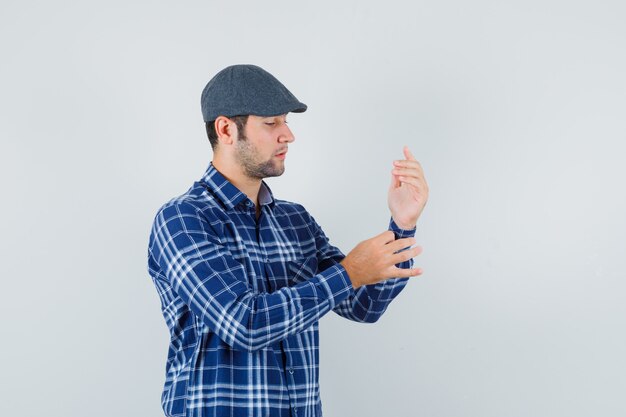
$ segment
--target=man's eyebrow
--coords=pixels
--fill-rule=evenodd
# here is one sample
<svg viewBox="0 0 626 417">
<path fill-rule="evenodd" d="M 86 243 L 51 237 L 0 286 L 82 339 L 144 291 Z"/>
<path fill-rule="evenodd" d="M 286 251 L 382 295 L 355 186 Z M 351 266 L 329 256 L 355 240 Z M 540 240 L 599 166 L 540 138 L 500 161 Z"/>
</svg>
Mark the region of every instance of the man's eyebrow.
<svg viewBox="0 0 626 417">
<path fill-rule="evenodd" d="M 284 118 L 284 120 L 287 120 L 287 114 L 280 114 L 282 115 L 267 116 L 266 119 L 273 119 L 280 118 Z"/>
</svg>

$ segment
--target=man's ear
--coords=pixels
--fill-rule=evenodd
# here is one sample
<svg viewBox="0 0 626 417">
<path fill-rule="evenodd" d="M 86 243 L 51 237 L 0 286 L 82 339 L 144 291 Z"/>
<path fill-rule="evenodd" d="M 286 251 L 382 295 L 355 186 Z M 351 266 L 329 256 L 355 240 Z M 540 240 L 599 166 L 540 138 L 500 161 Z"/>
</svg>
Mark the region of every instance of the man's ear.
<svg viewBox="0 0 626 417">
<path fill-rule="evenodd" d="M 234 141 L 237 136 L 237 128 L 235 123 L 231 120 L 224 116 L 218 116 L 214 123 L 215 130 L 220 144 L 228 145 L 232 145 Z"/>
</svg>

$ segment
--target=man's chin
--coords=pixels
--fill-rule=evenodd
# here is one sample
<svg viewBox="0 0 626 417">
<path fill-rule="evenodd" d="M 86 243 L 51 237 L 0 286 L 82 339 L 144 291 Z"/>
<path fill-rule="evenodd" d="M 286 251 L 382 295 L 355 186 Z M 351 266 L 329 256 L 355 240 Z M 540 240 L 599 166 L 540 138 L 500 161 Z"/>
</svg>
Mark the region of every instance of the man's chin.
<svg viewBox="0 0 626 417">
<path fill-rule="evenodd" d="M 251 175 L 249 174 L 250 177 L 255 177 L 253 178 L 261 179 L 280 176 L 284 173 L 285 169 L 283 165 L 283 167 L 279 169 L 278 168 L 274 169 L 266 169 L 258 172 Z"/>
<path fill-rule="evenodd" d="M 280 176 L 284 173 L 285 169 L 284 168 L 281 170 L 271 172 L 271 175 L 267 175 L 266 177 L 276 177 Z"/>
<path fill-rule="evenodd" d="M 268 174 L 267 177 L 275 177 L 280 176 L 284 173 L 285 169 L 285 167 L 284 163 L 280 163 L 276 166 L 275 164 L 271 170 L 267 170 L 266 173 Z"/>
</svg>

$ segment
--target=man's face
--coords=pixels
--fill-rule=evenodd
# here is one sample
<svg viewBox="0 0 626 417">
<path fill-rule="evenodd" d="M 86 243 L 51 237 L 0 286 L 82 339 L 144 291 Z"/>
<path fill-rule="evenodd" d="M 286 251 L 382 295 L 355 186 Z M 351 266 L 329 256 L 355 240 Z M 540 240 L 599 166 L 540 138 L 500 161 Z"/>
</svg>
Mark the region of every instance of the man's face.
<svg viewBox="0 0 626 417">
<path fill-rule="evenodd" d="M 235 147 L 235 157 L 248 177 L 260 179 L 282 175 L 285 169 L 284 162 L 288 146 L 295 138 L 287 125 L 286 114 L 278 116 L 264 117 L 249 115 L 244 132 L 238 132 L 238 137 Z"/>
</svg>

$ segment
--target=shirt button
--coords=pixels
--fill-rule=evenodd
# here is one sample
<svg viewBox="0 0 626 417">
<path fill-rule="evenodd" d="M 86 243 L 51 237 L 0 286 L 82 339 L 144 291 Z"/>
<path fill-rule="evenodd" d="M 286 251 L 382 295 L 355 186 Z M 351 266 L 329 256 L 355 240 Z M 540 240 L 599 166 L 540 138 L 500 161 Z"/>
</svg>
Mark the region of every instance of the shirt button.
<svg viewBox="0 0 626 417">
<path fill-rule="evenodd" d="M 267 263 L 269 263 L 270 259 L 269 258 L 265 258 L 264 261 Z"/>
<path fill-rule="evenodd" d="M 288 370 L 290 374 L 293 374 L 294 372 L 293 368 L 289 368 Z"/>
</svg>

